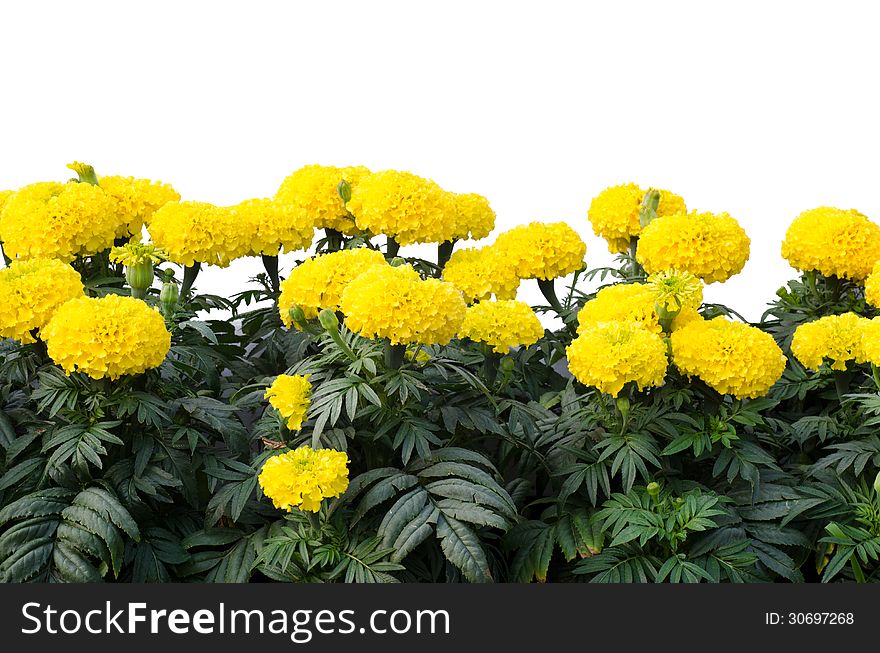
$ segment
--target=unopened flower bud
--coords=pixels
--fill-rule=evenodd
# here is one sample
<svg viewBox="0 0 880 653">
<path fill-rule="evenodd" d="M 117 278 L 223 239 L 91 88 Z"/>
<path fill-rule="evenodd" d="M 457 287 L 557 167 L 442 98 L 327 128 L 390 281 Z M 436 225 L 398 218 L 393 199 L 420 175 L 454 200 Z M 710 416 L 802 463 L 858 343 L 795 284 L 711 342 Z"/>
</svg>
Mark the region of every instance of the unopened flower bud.
<svg viewBox="0 0 880 653">
<path fill-rule="evenodd" d="M 348 181 L 342 179 L 337 186 L 337 191 L 340 197 L 345 204 L 351 199 L 351 187 Z"/>
<path fill-rule="evenodd" d="M 503 356 L 500 361 L 499 365 L 502 372 L 506 374 L 510 374 L 513 370 L 515 364 L 513 359 L 509 356 Z"/>
<path fill-rule="evenodd" d="M 339 323 L 337 316 L 333 310 L 324 308 L 320 313 L 318 317 L 321 325 L 325 330 L 332 333 L 338 331 Z"/>
<path fill-rule="evenodd" d="M 616 402 L 618 410 L 625 419 L 629 414 L 630 408 L 630 400 L 626 397 L 622 396 L 617 398 Z"/>
<path fill-rule="evenodd" d="M 94 185 L 98 185 L 98 181 L 96 173 L 92 165 L 74 161 L 66 166 L 68 168 L 76 172 L 78 177 L 75 181 L 82 183 L 88 183 Z"/>
<path fill-rule="evenodd" d="M 149 258 L 126 268 L 125 274 L 126 280 L 132 291 L 132 296 L 142 298 L 146 295 L 146 291 L 152 284 L 154 276 L 154 267 L 153 263 Z"/>
<path fill-rule="evenodd" d="M 661 490 L 660 484 L 656 482 L 652 482 L 647 485 L 647 493 L 652 497 L 656 498 L 659 494 Z"/>
<path fill-rule="evenodd" d="M 299 305 L 295 305 L 289 309 L 288 313 L 293 323 L 301 328 L 306 322 L 306 317 L 304 311 Z"/>
<path fill-rule="evenodd" d="M 404 258 L 400 257 L 393 257 L 389 263 L 391 267 L 398 267 L 406 264 L 406 260 Z"/>
<path fill-rule="evenodd" d="M 173 315 L 179 300 L 179 288 L 177 284 L 170 276 L 166 276 L 165 280 L 160 291 L 159 299 L 162 313 L 167 317 Z"/>
</svg>

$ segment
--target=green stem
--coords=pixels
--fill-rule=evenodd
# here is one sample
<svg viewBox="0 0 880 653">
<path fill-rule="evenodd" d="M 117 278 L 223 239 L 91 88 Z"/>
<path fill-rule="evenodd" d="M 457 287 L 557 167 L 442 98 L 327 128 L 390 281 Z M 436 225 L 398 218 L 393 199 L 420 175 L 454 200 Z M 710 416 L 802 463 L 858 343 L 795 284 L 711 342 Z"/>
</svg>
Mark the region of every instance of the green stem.
<svg viewBox="0 0 880 653">
<path fill-rule="evenodd" d="M 404 359 L 407 345 L 401 344 L 392 345 L 390 341 L 386 339 L 385 341 L 384 352 L 385 364 L 387 368 L 397 370 L 402 366 Z"/>
<path fill-rule="evenodd" d="M 490 349 L 485 355 L 482 366 L 482 370 L 488 387 L 492 387 L 495 383 L 501 358 L 501 354 L 499 354 Z"/>
<path fill-rule="evenodd" d="M 554 279 L 537 279 L 538 286 L 542 294 L 545 298 L 550 306 L 560 317 L 564 311 L 562 306 L 559 301 L 555 291 Z"/>
<path fill-rule="evenodd" d="M 386 258 L 393 258 L 397 256 L 400 248 L 400 246 L 397 242 L 390 234 L 387 238 L 386 254 Z"/>
<path fill-rule="evenodd" d="M 876 387 L 879 392 L 880 390 L 880 369 L 873 363 L 871 363 L 872 377 L 874 381 Z"/>
<path fill-rule="evenodd" d="M 312 528 L 316 534 L 320 534 L 322 528 L 320 519 L 319 514 L 311 511 L 304 511 L 308 518 L 310 524 Z"/>
<path fill-rule="evenodd" d="M 4 250 L 2 241 L 0 241 L 0 256 L 2 256 L 2 258 L 6 267 L 9 267 L 11 264 L 11 259 L 6 255 Z"/>
<path fill-rule="evenodd" d="M 326 330 L 330 335 L 336 344 L 350 360 L 354 361 L 358 360 L 358 356 L 347 344 L 338 330 Z"/>
<path fill-rule="evenodd" d="M 629 272 L 631 277 L 634 279 L 644 278 L 646 275 L 643 267 L 638 263 L 637 259 L 638 237 L 631 237 L 630 241 L 629 254 L 631 261 Z"/>
<path fill-rule="evenodd" d="M 845 395 L 849 392 L 852 373 L 848 370 L 833 370 L 836 394 L 837 392 L 838 401 L 842 403 Z"/>
<path fill-rule="evenodd" d="M 452 240 L 450 241 L 444 241 L 438 245 L 438 267 L 442 270 L 451 257 L 456 240 Z"/>
<path fill-rule="evenodd" d="M 201 262 L 196 262 L 191 266 L 186 266 L 184 270 L 184 274 L 180 292 L 180 297 L 183 298 L 187 296 L 193 285 L 201 269 Z"/>
<path fill-rule="evenodd" d="M 278 255 L 270 255 L 262 254 L 261 256 L 263 264 L 269 278 L 271 287 L 273 294 L 278 294 L 280 286 Z"/>
<path fill-rule="evenodd" d="M 329 228 L 325 228 L 325 232 L 328 251 L 332 252 L 341 250 L 343 243 L 343 236 L 341 232 L 337 230 Z"/>
</svg>

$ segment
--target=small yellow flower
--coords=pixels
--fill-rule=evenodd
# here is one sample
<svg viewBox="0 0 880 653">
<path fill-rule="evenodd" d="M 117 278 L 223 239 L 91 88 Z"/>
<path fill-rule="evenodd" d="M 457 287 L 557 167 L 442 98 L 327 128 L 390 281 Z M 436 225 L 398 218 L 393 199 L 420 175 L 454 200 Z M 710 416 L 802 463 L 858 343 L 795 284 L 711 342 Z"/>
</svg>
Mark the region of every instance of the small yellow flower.
<svg viewBox="0 0 880 653">
<path fill-rule="evenodd" d="M 663 310 L 676 313 L 685 308 L 698 309 L 702 302 L 703 294 L 703 287 L 698 277 L 686 271 L 667 270 L 658 272 L 650 276 L 648 280 L 648 285 L 655 297 L 656 302 Z"/>
<path fill-rule="evenodd" d="M 875 307 L 880 307 L 880 260 L 874 264 L 871 272 L 865 281 L 865 299 L 867 303 Z"/>
<path fill-rule="evenodd" d="M 338 497 L 348 488 L 349 481 L 348 458 L 346 453 L 330 449 L 314 450 L 307 446 L 273 456 L 266 460 L 258 476 L 259 483 L 265 495 L 270 498 L 276 507 L 290 512 L 295 508 L 305 511 L 318 512 L 324 499 Z"/>
<path fill-rule="evenodd" d="M 622 253 L 628 250 L 631 238 L 636 237 L 641 233 L 640 212 L 641 203 L 647 191 L 632 183 L 627 183 L 605 189 L 592 200 L 588 213 L 588 217 L 597 236 L 605 238 L 612 253 Z M 658 217 L 673 215 L 687 212 L 684 200 L 678 195 L 669 191 L 661 190 L 657 213 Z"/>
<path fill-rule="evenodd" d="M 300 430 L 310 405 L 311 385 L 309 381 L 309 375 L 282 375 L 278 376 L 266 391 L 264 396 L 286 421 L 288 429 L 292 431 Z"/>
<path fill-rule="evenodd" d="M 196 262 L 225 267 L 233 260 L 248 254 L 252 241 L 252 235 L 242 228 L 233 210 L 201 202 L 168 202 L 153 214 L 148 229 L 154 243 L 165 251 L 171 261 L 186 266 L 193 266 Z"/>
<path fill-rule="evenodd" d="M 155 264 L 169 259 L 162 249 L 150 243 L 130 242 L 124 245 L 112 248 L 110 254 L 110 260 L 121 264 L 127 267 L 131 267 L 149 262 Z"/>
<path fill-rule="evenodd" d="M 116 237 L 140 236 L 144 223 L 149 221 L 154 212 L 170 201 L 180 201 L 180 195 L 170 185 L 145 179 L 120 176 L 101 176 L 97 184 L 116 202 L 117 227 Z"/>
<path fill-rule="evenodd" d="M 282 183 L 275 196 L 275 202 L 283 206 L 290 219 L 297 224 L 306 224 L 319 229 L 334 229 L 350 236 L 360 232 L 338 192 L 339 183 L 344 180 L 348 182 L 352 189 L 356 189 L 361 180 L 371 172 L 363 166 L 345 167 L 307 165 L 288 176 Z"/>
<path fill-rule="evenodd" d="M 792 339 L 791 350 L 797 359 L 807 368 L 817 370 L 826 358 L 831 361 L 830 367 L 835 370 L 845 370 L 847 361 L 863 362 L 864 358 L 862 332 L 864 326 L 868 320 L 850 312 L 840 315 L 826 316 L 798 326 Z"/>
<path fill-rule="evenodd" d="M 536 315 L 526 303 L 514 300 L 480 302 L 468 308 L 458 336 L 466 338 L 489 345 L 498 353 L 507 353 L 511 347 L 532 345 L 543 336 L 544 331 Z"/>
<path fill-rule="evenodd" d="M 286 252 L 305 250 L 310 247 L 314 238 L 314 219 L 302 211 L 297 211 L 274 200 L 262 198 L 247 200 L 229 208 L 244 237 L 244 247 L 245 255 L 277 255 L 283 246 Z"/>
<path fill-rule="evenodd" d="M 586 246 L 578 234 L 564 222 L 550 223 L 533 222 L 516 227 L 499 235 L 493 247 L 513 267 L 520 279 L 533 279 L 550 280 L 575 272 L 583 266 Z"/>
<path fill-rule="evenodd" d="M 451 283 L 462 292 L 467 302 L 487 300 L 493 295 L 500 300 L 514 299 L 521 280 L 510 262 L 493 246 L 474 249 L 455 250 L 443 270 L 443 280 Z"/>
<path fill-rule="evenodd" d="M 495 226 L 496 215 L 490 206 L 486 197 L 473 193 L 466 194 L 453 194 L 456 213 L 455 231 L 452 235 L 452 239 L 468 239 L 479 240 L 489 235 Z"/>
</svg>

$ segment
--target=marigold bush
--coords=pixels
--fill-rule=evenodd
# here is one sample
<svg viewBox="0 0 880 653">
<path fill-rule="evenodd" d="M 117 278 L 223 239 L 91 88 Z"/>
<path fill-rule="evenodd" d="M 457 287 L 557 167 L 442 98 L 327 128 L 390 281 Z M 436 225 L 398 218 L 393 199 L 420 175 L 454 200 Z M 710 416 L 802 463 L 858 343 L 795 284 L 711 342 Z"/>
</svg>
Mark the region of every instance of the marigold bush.
<svg viewBox="0 0 880 653">
<path fill-rule="evenodd" d="M 43 182 L 0 194 L 0 507 L 0 582 L 679 582 L 867 582 L 880 578 L 880 557 L 870 543 L 880 538 L 880 462 L 875 427 L 880 408 L 880 253 L 875 223 L 855 212 L 822 207 L 798 216 L 786 235 L 783 253 L 801 273 L 776 292 L 760 320 L 750 324 L 731 307 L 703 301 L 703 283 L 724 283 L 749 257 L 750 239 L 727 214 L 688 213 L 679 195 L 624 183 L 583 199 L 593 229 L 618 255 L 612 264 L 586 255 L 582 220 L 514 226 L 476 250 L 456 241 L 494 235 L 494 198 L 451 192 L 414 173 L 307 165 L 287 177 L 273 198 L 246 200 L 226 208 L 178 196 L 170 185 L 124 177 L 100 177 L 89 164 L 74 163 L 78 182 Z M 239 266 L 249 256 L 265 270 L 222 296 L 199 291 L 199 264 Z M 524 279 L 534 279 L 546 303 L 532 307 L 516 299 Z"/>
</svg>

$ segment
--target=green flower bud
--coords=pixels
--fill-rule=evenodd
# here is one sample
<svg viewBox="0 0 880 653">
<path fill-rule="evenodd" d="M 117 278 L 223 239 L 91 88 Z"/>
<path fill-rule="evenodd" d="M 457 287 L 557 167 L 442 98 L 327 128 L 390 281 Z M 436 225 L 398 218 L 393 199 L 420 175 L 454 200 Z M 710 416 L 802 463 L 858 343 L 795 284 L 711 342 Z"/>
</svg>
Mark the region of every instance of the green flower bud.
<svg viewBox="0 0 880 653">
<path fill-rule="evenodd" d="M 660 494 L 661 488 L 660 484 L 656 482 L 652 482 L 647 485 L 647 491 L 650 497 L 656 498 Z"/>
<path fill-rule="evenodd" d="M 880 473 L 879 471 L 877 475 L 875 478 L 873 485 L 874 490 L 879 494 L 880 494 Z"/>
<path fill-rule="evenodd" d="M 337 191 L 340 197 L 345 204 L 351 199 L 351 187 L 348 181 L 342 179 L 337 186 Z"/>
<path fill-rule="evenodd" d="M 406 260 L 404 258 L 400 257 L 393 257 L 389 263 L 392 267 L 398 267 L 406 264 Z"/>
<path fill-rule="evenodd" d="M 166 279 L 163 284 L 159 295 L 161 310 L 163 314 L 167 317 L 171 316 L 174 312 L 179 301 L 180 292 L 177 283 L 172 280 L 171 277 L 166 275 Z"/>
<path fill-rule="evenodd" d="M 294 305 L 288 312 L 291 319 L 293 323 L 301 326 L 306 323 L 306 317 L 304 312 L 302 308 L 298 305 Z"/>
<path fill-rule="evenodd" d="M 619 412 L 624 418 L 628 417 L 630 410 L 630 401 L 626 396 L 617 397 L 616 404 Z"/>
<path fill-rule="evenodd" d="M 324 308 L 320 313 L 318 317 L 321 325 L 326 331 L 333 333 L 338 331 L 339 323 L 337 316 L 333 310 Z"/>
<path fill-rule="evenodd" d="M 499 365 L 501 370 L 506 374 L 510 374 L 513 370 L 515 364 L 513 359 L 509 356 L 503 356 L 500 361 Z"/>
<path fill-rule="evenodd" d="M 146 259 L 136 264 L 130 265 L 126 268 L 125 276 L 128 284 L 132 290 L 132 296 L 140 297 L 144 297 L 147 289 L 149 289 L 152 284 L 154 276 L 154 267 L 153 263 L 150 259 Z"/>
</svg>

